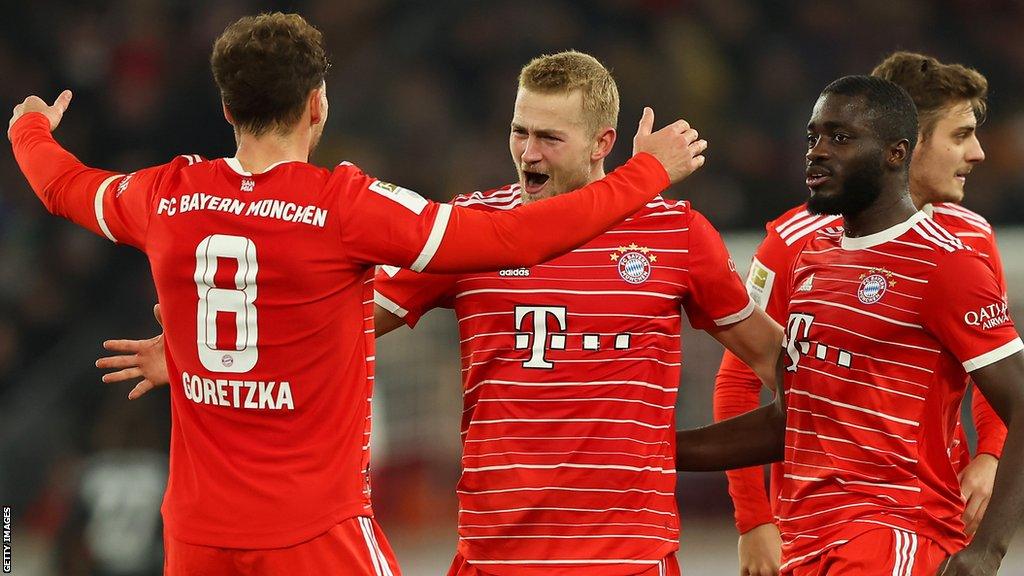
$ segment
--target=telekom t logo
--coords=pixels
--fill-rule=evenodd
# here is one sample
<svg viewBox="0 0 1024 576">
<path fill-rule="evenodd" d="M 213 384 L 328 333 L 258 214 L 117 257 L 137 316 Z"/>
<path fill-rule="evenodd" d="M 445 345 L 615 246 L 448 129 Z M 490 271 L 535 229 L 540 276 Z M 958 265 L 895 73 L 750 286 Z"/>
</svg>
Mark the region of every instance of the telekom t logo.
<svg viewBox="0 0 1024 576">
<path fill-rule="evenodd" d="M 800 354 L 807 354 L 811 345 L 807 340 L 810 328 L 814 320 L 814 316 L 802 313 L 794 313 L 789 316 L 787 324 L 786 337 L 786 348 L 791 364 L 785 367 L 787 371 L 796 372 L 800 359 Z"/>
<path fill-rule="evenodd" d="M 547 348 L 564 350 L 566 343 L 566 335 L 562 333 L 550 333 L 550 345 L 548 341 L 549 337 L 547 321 L 549 315 L 555 318 L 561 331 L 566 331 L 567 308 L 563 306 L 515 306 L 515 329 L 523 331 L 515 335 L 515 349 L 533 349 L 529 360 L 523 363 L 523 368 L 539 368 L 548 369 L 553 368 L 554 364 L 546 360 L 544 353 Z M 532 317 L 532 323 L 528 320 Z"/>
</svg>

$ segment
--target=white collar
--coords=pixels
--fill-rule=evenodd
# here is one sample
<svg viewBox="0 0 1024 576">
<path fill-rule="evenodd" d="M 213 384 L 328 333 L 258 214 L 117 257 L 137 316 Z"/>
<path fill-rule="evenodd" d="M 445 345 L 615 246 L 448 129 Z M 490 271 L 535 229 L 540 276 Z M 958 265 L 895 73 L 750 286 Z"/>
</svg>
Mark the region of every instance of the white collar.
<svg viewBox="0 0 1024 576">
<path fill-rule="evenodd" d="M 244 170 L 237 158 L 232 157 L 230 158 L 224 158 L 225 162 L 233 171 L 242 176 L 252 176 L 253 174 Z M 277 162 L 269 166 L 261 173 L 265 173 L 278 166 L 291 161 L 285 160 L 283 161 Z"/>
<path fill-rule="evenodd" d="M 928 217 L 923 211 L 917 211 L 906 220 L 887 229 L 869 235 L 858 237 L 849 237 L 844 234 L 841 240 L 841 245 L 844 250 L 860 250 L 877 246 L 897 238 L 909 230 L 920 221 Z"/>
</svg>

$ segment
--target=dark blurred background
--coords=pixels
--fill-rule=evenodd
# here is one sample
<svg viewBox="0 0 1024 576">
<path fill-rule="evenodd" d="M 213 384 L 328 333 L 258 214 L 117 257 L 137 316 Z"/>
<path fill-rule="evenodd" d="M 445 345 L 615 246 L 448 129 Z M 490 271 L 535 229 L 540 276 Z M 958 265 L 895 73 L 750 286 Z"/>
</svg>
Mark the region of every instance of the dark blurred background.
<svg viewBox="0 0 1024 576">
<path fill-rule="evenodd" d="M 1024 3 L 1006 0 L 820 0 L 815 2 L 730 0 L 446 1 L 311 0 L 302 2 L 121 0 L 81 2 L 3 0 L 0 21 L 0 101 L 8 110 L 30 93 L 51 100 L 65 87 L 76 95 L 57 137 L 86 163 L 124 171 L 167 161 L 176 154 L 195 153 L 211 158 L 233 155 L 235 145 L 207 65 L 211 42 L 228 23 L 243 15 L 268 10 L 299 11 L 324 32 L 333 66 L 327 81 L 332 116 L 314 161 L 327 166 L 346 160 L 435 199 L 510 183 L 516 176 L 507 151 L 507 134 L 519 68 L 536 55 L 574 48 L 591 53 L 612 69 L 621 93 L 620 136 L 611 167 L 626 159 L 642 106 L 654 106 L 659 125 L 684 116 L 711 142 L 707 167 L 669 194 L 689 199 L 722 230 L 742 269 L 766 222 L 803 198 L 804 125 L 820 88 L 839 75 L 867 72 L 890 51 L 907 48 L 978 68 L 990 79 L 990 115 L 979 133 L 989 159 L 969 177 L 967 205 L 997 225 L 1012 287 L 1024 282 L 1019 255 L 1024 239 L 1015 227 L 1024 221 Z M 158 505 L 165 478 L 169 419 L 165 390 L 130 404 L 123 398 L 131 386 L 103 387 L 92 364 L 105 337 L 147 337 L 159 330 L 149 313 L 155 298 L 145 258 L 47 215 L 19 173 L 10 153 L 0 154 L 0 504 L 14 506 L 17 574 L 158 574 L 160 565 Z M 458 470 L 458 354 L 450 314 L 439 312 L 413 333 L 392 335 L 381 342 L 375 425 L 376 505 L 409 575 L 437 574 L 454 551 L 454 485 Z M 684 476 L 680 483 L 684 522 L 684 569 L 688 574 L 716 574 L 736 566 L 724 474 Z M 710 421 L 710 386 L 720 350 L 705 338 L 688 335 L 679 423 L 690 426 Z"/>
</svg>

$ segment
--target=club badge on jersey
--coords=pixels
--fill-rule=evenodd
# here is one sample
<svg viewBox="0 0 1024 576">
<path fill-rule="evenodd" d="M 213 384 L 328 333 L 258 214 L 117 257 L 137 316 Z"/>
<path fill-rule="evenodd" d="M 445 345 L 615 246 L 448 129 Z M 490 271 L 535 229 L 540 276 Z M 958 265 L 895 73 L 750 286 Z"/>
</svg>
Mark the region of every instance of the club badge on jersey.
<svg viewBox="0 0 1024 576">
<path fill-rule="evenodd" d="M 652 270 L 652 264 L 658 259 L 649 248 L 639 246 L 632 242 L 629 246 L 620 246 L 610 254 L 611 261 L 617 262 L 618 273 L 623 280 L 631 284 L 641 284 L 649 278 Z"/>
<path fill-rule="evenodd" d="M 861 281 L 857 293 L 859 301 L 864 304 L 873 304 L 881 300 L 888 288 L 896 284 L 892 273 L 882 268 L 873 268 L 860 276 Z"/>
</svg>

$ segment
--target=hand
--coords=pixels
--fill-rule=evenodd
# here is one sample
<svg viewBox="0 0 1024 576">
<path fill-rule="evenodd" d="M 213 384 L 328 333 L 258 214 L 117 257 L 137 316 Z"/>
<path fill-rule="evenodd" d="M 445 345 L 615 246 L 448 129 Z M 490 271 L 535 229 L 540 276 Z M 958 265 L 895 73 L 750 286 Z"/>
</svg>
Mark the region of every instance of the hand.
<svg viewBox="0 0 1024 576">
<path fill-rule="evenodd" d="M 740 576 L 778 576 L 781 559 L 781 550 L 782 544 L 780 532 L 776 525 L 772 523 L 766 523 L 758 526 L 740 535 L 738 544 Z"/>
<path fill-rule="evenodd" d="M 996 457 L 990 454 L 978 454 L 959 475 L 961 490 L 965 503 L 963 518 L 965 525 L 965 533 L 971 537 L 976 531 L 986 511 L 992 494 L 995 477 L 999 461 Z"/>
<path fill-rule="evenodd" d="M 52 105 L 48 105 L 40 98 L 34 95 L 28 96 L 22 103 L 15 106 L 9 124 L 8 136 L 10 140 L 10 130 L 14 123 L 24 115 L 33 112 L 39 112 L 45 115 L 50 121 L 50 131 L 55 130 L 59 124 L 72 99 L 72 92 L 69 90 L 64 90 L 56 99 Z"/>
<path fill-rule="evenodd" d="M 698 133 L 684 120 L 679 120 L 653 133 L 654 113 L 651 108 L 645 107 L 634 141 L 634 155 L 643 152 L 650 153 L 662 163 L 672 183 L 676 183 L 684 179 L 701 167 L 705 161 L 703 154 L 707 147 L 707 141 L 698 138 Z"/>
<path fill-rule="evenodd" d="M 101 380 L 106 383 L 122 382 L 140 377 L 144 378 L 130 391 L 128 398 L 132 400 L 137 399 L 156 387 L 167 385 L 169 380 L 164 352 L 164 338 L 162 334 L 146 340 L 109 340 L 104 342 L 104 348 L 113 352 L 118 352 L 122 355 L 97 359 L 96 366 L 102 369 L 117 369 L 117 371 L 104 374 Z M 162 327 L 159 303 L 154 308 L 154 315 Z"/>
<path fill-rule="evenodd" d="M 950 557 L 940 565 L 936 572 L 936 576 L 995 576 L 1000 566 L 1002 558 L 1000 554 L 986 550 L 973 548 L 969 544 L 967 547 Z"/>
</svg>

